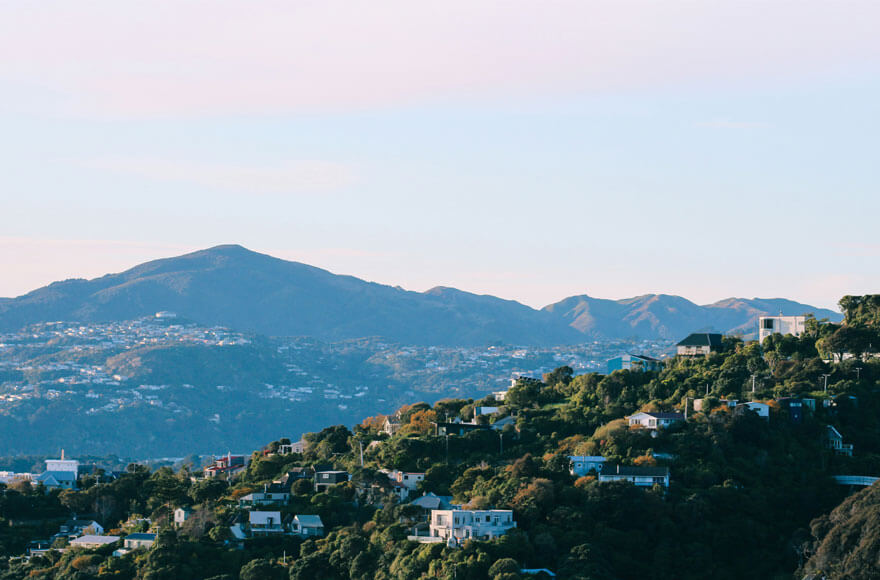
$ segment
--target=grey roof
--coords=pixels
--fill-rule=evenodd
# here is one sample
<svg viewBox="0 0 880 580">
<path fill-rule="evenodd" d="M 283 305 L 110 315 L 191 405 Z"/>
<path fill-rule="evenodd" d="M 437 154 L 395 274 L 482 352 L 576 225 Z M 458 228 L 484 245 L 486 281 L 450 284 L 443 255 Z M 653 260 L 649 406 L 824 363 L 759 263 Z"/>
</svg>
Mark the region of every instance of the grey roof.
<svg viewBox="0 0 880 580">
<path fill-rule="evenodd" d="M 673 412 L 643 412 L 645 414 L 658 419 L 668 419 L 683 420 L 685 416 L 681 413 Z"/>
<path fill-rule="evenodd" d="M 651 362 L 661 362 L 660 360 L 646 355 L 638 354 L 628 353 L 630 357 L 632 357 Z M 616 357 L 619 358 L 621 357 Z"/>
<path fill-rule="evenodd" d="M 424 509 L 447 509 L 451 506 L 452 496 L 439 496 L 431 492 L 430 492 L 410 502 L 411 504 L 416 505 Z"/>
<path fill-rule="evenodd" d="M 296 515 L 295 518 L 301 526 L 306 527 L 323 527 L 323 523 L 319 515 Z"/>
<path fill-rule="evenodd" d="M 50 476 L 55 478 L 56 481 L 60 482 L 64 481 L 75 482 L 76 480 L 76 473 L 67 471 L 47 471 L 42 473 L 38 476 L 37 481 L 43 481 L 47 480 Z"/>
<path fill-rule="evenodd" d="M 693 333 L 678 343 L 677 346 L 701 346 L 720 347 L 722 344 L 722 334 L 716 333 Z"/>
<path fill-rule="evenodd" d="M 155 541 L 157 535 L 153 533 L 131 533 L 124 538 L 127 540 L 137 540 L 141 541 L 146 540 L 151 541 Z"/>
</svg>

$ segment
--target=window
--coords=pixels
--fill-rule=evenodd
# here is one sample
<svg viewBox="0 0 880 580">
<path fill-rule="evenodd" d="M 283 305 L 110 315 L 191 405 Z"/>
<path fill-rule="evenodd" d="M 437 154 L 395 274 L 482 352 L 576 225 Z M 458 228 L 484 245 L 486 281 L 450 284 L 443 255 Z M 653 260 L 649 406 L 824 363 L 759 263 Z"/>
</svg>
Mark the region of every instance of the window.
<svg viewBox="0 0 880 580">
<path fill-rule="evenodd" d="M 772 330 L 774 327 L 774 322 L 776 322 L 772 319 L 764 319 L 762 322 L 762 328 L 768 330 Z"/>
</svg>

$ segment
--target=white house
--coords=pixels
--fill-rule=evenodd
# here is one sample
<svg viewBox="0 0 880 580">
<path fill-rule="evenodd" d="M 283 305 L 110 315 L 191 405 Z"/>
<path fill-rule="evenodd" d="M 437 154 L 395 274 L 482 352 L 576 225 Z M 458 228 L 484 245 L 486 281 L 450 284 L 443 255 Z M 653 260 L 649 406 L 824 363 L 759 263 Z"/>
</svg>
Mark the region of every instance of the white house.
<svg viewBox="0 0 880 580">
<path fill-rule="evenodd" d="M 665 487 L 669 487 L 669 467 L 630 466 L 609 465 L 603 469 L 598 478 L 598 482 L 628 481 L 636 486 L 643 487 L 652 487 L 656 484 Z"/>
<path fill-rule="evenodd" d="M 606 460 L 603 456 L 570 456 L 571 464 L 570 471 L 572 475 L 581 476 L 586 476 L 592 471 L 599 473 L 602 469 Z"/>
<path fill-rule="evenodd" d="M 105 530 L 97 521 L 89 519 L 79 520 L 81 519 L 71 519 L 62 524 L 59 529 L 59 533 L 70 535 L 102 535 Z"/>
<path fill-rule="evenodd" d="M 668 426 L 676 422 L 684 420 L 684 415 L 680 413 L 656 412 L 640 412 L 626 418 L 630 427 L 638 427 L 646 429 L 654 430 Z"/>
<path fill-rule="evenodd" d="M 150 549 L 156 541 L 156 534 L 152 533 L 133 533 L 125 537 L 123 541 L 124 545 L 123 547 L 114 551 L 113 556 L 119 557 L 138 549 Z"/>
<path fill-rule="evenodd" d="M 508 531 L 516 527 L 512 510 L 432 510 L 430 524 L 430 536 L 458 543 L 468 539 L 488 540 L 503 535 Z"/>
<path fill-rule="evenodd" d="M 241 497 L 239 500 L 239 506 L 244 507 L 287 504 L 291 495 L 287 492 L 275 492 L 265 491 L 263 492 L 254 492 Z"/>
<path fill-rule="evenodd" d="M 303 453 L 306 447 L 306 442 L 302 437 L 299 441 L 292 443 L 279 445 L 278 450 L 278 454 Z"/>
<path fill-rule="evenodd" d="M 183 525 L 185 521 L 189 518 L 192 512 L 191 508 L 187 507 L 179 507 L 174 510 L 174 523 L 177 528 Z"/>
<path fill-rule="evenodd" d="M 401 422 L 399 417 L 388 416 L 383 424 L 382 429 L 385 433 L 391 436 L 395 435 L 399 430 L 401 426 Z"/>
<path fill-rule="evenodd" d="M 773 334 L 790 334 L 797 337 L 806 331 L 806 316 L 783 316 L 765 316 L 759 317 L 758 324 L 758 341 L 763 342 L 765 338 Z"/>
<path fill-rule="evenodd" d="M 283 530 L 281 515 L 280 511 L 250 511 L 248 521 L 252 535 L 257 536 L 264 536 L 268 535 L 281 534 Z"/>
<path fill-rule="evenodd" d="M 302 537 L 321 537 L 324 533 L 324 527 L 320 516 L 316 515 L 295 515 L 291 524 L 291 532 Z"/>
<path fill-rule="evenodd" d="M 714 333 L 693 333 L 681 341 L 676 345 L 677 349 L 677 355 L 685 357 L 707 356 L 712 352 L 720 350 L 722 346 L 722 335 Z"/>
<path fill-rule="evenodd" d="M 100 547 L 117 542 L 121 538 L 118 536 L 86 535 L 84 535 L 69 542 L 69 546 L 91 549 Z"/>
</svg>

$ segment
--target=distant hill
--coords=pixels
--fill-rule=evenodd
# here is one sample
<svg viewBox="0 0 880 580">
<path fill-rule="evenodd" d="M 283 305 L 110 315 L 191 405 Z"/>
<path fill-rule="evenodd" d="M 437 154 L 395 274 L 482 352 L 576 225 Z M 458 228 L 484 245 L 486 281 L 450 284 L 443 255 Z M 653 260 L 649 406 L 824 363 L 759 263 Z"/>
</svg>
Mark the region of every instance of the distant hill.
<svg viewBox="0 0 880 580">
<path fill-rule="evenodd" d="M 596 299 L 585 295 L 571 297 L 538 311 L 514 301 L 439 286 L 421 293 L 341 275 L 301 263 L 283 260 L 250 251 L 238 245 L 224 245 L 180 256 L 148 262 L 124 272 L 90 280 L 76 279 L 57 282 L 14 299 L 0 299 L 0 330 L 16 330 L 33 323 L 56 320 L 94 322 L 133 319 L 166 310 L 195 321 L 269 335 L 310 336 L 330 341 L 375 336 L 403 344 L 478 345 L 496 342 L 539 345 L 575 344 L 588 339 L 632 337 L 677 339 L 695 331 L 712 329 L 725 332 L 753 333 L 757 316 L 767 313 L 801 314 L 812 311 L 816 316 L 840 320 L 837 313 L 781 299 L 730 299 L 702 307 L 678 296 L 652 294 L 623 300 Z"/>
<path fill-rule="evenodd" d="M 647 338 L 658 337 L 676 340 L 684 337 L 692 332 L 711 331 L 740 334 L 750 338 L 756 334 L 758 317 L 765 315 L 797 315 L 812 313 L 818 318 L 828 318 L 833 321 L 841 321 L 842 315 L 830 310 L 818 308 L 784 299 L 751 299 L 731 298 L 707 305 L 701 306 L 681 297 L 662 294 L 650 294 L 637 297 L 619 300 L 598 299 L 585 295 L 570 297 L 542 309 L 552 314 L 587 336 L 599 338 L 619 338 L 637 336 Z"/>
<path fill-rule="evenodd" d="M 203 324 L 214 324 L 270 335 L 313 336 L 327 341 L 378 335 L 392 341 L 410 344 L 449 344 L 472 345 L 499 341 L 516 344 L 572 344 L 582 339 L 579 333 L 551 315 L 512 301 L 440 287 L 422 294 L 337 274 L 301 263 L 282 260 L 234 245 L 225 245 L 177 257 L 148 262 L 124 272 L 90 280 L 77 279 L 58 282 L 0 304 L 0 329 L 13 330 L 35 322 L 58 320 L 93 322 L 133 319 L 167 309 Z"/>
</svg>

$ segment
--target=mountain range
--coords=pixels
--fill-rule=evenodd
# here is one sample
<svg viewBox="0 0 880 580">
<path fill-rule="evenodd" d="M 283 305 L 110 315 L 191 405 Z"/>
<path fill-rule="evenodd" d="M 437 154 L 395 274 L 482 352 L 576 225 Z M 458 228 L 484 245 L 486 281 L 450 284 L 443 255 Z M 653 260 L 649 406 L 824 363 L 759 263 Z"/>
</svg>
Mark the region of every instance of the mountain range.
<svg viewBox="0 0 880 580">
<path fill-rule="evenodd" d="M 701 306 L 679 296 L 652 294 L 619 300 L 598 299 L 585 295 L 573 296 L 537 310 L 517 302 L 445 287 L 416 292 L 333 273 L 319 268 L 250 251 L 238 245 L 224 245 L 180 256 L 147 262 L 125 271 L 90 280 L 74 279 L 56 282 L 16 298 L 0 298 L 0 330 L 13 331 L 32 323 L 58 320 L 88 322 L 128 320 L 166 310 L 200 323 L 277 336 L 311 336 L 328 341 L 373 336 L 404 344 L 469 346 L 501 342 L 526 345 L 575 344 L 589 340 L 608 338 L 680 339 L 691 332 L 713 330 L 726 333 L 755 334 L 758 315 L 813 313 L 817 318 L 842 319 L 839 313 L 784 299 L 732 298 Z"/>
</svg>

